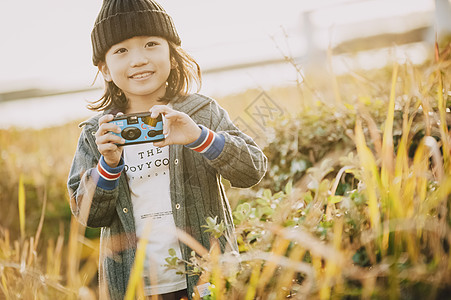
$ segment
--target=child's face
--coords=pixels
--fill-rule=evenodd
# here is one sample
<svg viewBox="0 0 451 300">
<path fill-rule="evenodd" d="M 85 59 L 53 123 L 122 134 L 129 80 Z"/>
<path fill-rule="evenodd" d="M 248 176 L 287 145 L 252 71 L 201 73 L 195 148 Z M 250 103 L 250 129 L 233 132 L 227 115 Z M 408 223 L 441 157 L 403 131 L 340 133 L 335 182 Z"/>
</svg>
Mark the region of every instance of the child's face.
<svg viewBox="0 0 451 300">
<path fill-rule="evenodd" d="M 145 36 L 141 36 L 128 39 L 112 46 L 107 52 L 105 56 L 105 62 L 100 62 L 99 67 L 106 81 L 113 81 L 122 91 L 130 102 L 137 97 L 149 97 L 149 100 L 156 100 L 164 96 L 166 87 L 166 82 L 171 70 L 171 64 L 169 46 L 167 40 L 161 37 Z"/>
</svg>

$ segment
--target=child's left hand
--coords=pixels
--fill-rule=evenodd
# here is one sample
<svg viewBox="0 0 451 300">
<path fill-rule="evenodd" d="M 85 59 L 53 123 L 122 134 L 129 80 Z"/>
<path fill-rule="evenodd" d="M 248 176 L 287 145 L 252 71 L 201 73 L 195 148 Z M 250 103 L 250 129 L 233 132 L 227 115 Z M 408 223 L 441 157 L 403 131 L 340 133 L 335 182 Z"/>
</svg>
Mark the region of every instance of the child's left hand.
<svg viewBox="0 0 451 300">
<path fill-rule="evenodd" d="M 158 147 L 161 147 L 172 144 L 179 144 L 184 145 L 189 144 L 195 141 L 200 137 L 201 131 L 200 127 L 185 113 L 180 112 L 173 109 L 165 105 L 154 105 L 150 110 L 152 118 L 156 118 L 160 112 L 165 118 L 163 126 L 163 133 L 165 136 L 165 140 L 159 142 L 155 142 L 154 145 Z"/>
</svg>

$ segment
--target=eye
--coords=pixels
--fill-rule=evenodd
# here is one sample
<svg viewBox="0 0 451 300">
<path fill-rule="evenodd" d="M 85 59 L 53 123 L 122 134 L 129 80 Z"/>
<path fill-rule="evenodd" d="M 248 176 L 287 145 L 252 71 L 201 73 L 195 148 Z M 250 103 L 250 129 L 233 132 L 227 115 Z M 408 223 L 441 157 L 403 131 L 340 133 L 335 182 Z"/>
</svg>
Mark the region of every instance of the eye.
<svg viewBox="0 0 451 300">
<path fill-rule="evenodd" d="M 154 41 L 151 41 L 147 42 L 145 46 L 148 48 L 153 47 L 158 45 L 158 43 Z"/>
<path fill-rule="evenodd" d="M 116 50 L 115 49 L 114 54 L 121 54 L 127 52 L 127 49 L 125 48 L 120 48 Z"/>
</svg>

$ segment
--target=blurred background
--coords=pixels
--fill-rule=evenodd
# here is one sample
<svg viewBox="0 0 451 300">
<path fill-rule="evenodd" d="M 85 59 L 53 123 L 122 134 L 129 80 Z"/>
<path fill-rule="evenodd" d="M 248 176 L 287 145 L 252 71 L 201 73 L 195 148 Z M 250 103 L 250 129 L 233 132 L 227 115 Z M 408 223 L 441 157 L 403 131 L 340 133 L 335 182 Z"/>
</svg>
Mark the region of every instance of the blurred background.
<svg viewBox="0 0 451 300">
<path fill-rule="evenodd" d="M 299 72 L 293 66 L 293 62 L 305 72 L 312 71 L 321 72 L 322 68 L 330 67 L 337 74 L 355 69 L 369 69 L 383 67 L 393 57 L 419 64 L 430 54 L 436 34 L 445 35 L 451 31 L 451 6 L 449 0 L 285 0 L 277 2 L 264 0 L 230 1 L 204 0 L 160 0 L 163 6 L 173 18 L 182 40 L 182 46 L 197 59 L 203 71 L 203 84 L 201 92 L 214 97 L 220 97 L 252 89 L 264 91 L 274 86 L 294 85 L 299 79 Z M 99 98 L 103 89 L 103 80 L 99 78 L 93 83 L 97 70 L 91 63 L 91 48 L 90 33 L 102 0 L 83 0 L 75 1 L 55 0 L 26 1 L 0 1 L 0 27 L 2 46 L 0 52 L 0 128 L 6 129 L 12 126 L 24 128 L 40 128 L 57 125 L 84 118 L 93 114 L 85 108 L 87 101 Z M 328 49 L 332 52 L 331 62 L 326 66 Z M 279 101 L 280 108 L 286 111 L 283 101 Z"/>
</svg>

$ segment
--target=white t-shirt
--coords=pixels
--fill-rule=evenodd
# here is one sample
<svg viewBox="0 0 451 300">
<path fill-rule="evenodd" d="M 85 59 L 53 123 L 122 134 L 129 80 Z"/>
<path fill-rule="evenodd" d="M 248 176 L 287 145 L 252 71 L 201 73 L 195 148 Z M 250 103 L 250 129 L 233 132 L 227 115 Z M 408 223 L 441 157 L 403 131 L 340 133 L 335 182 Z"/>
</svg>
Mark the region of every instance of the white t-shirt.
<svg viewBox="0 0 451 300">
<path fill-rule="evenodd" d="M 178 291 L 187 287 L 185 275 L 180 275 L 164 266 L 166 262 L 164 258 L 169 257 L 168 251 L 171 247 L 176 251 L 177 257 L 182 258 L 176 232 L 176 228 L 173 216 L 170 194 L 169 159 L 169 147 L 155 147 L 152 142 L 143 144 L 124 146 L 125 171 L 128 179 L 133 207 L 137 238 L 141 238 L 150 221 L 151 231 L 148 237 L 148 243 L 143 273 L 146 295 L 160 294 Z"/>
</svg>

